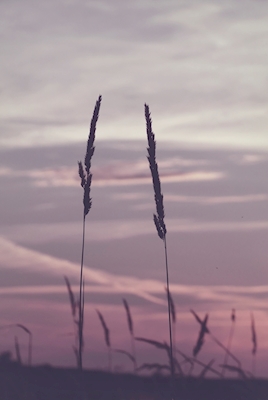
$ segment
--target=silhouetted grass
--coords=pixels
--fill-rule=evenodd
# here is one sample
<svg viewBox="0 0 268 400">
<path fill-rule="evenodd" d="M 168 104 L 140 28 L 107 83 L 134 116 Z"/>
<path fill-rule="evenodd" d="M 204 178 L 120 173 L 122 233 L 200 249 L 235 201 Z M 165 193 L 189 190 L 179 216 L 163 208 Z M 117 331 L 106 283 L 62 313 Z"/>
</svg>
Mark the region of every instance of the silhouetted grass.
<svg viewBox="0 0 268 400">
<path fill-rule="evenodd" d="M 129 305 L 126 299 L 123 299 L 123 304 L 126 311 L 127 321 L 131 339 L 132 357 L 130 357 L 133 362 L 134 372 L 137 368 L 137 365 L 136 352 L 134 334 L 134 329 L 133 322 Z M 124 351 L 123 353 L 127 354 L 128 353 Z"/>
<path fill-rule="evenodd" d="M 100 107 L 102 98 L 100 95 L 97 100 L 91 121 L 90 130 L 87 144 L 87 148 L 85 157 L 84 164 L 80 161 L 78 163 L 78 171 L 81 181 L 81 185 L 84 190 L 83 202 L 84 206 L 83 213 L 83 222 L 82 245 L 81 258 L 80 279 L 79 302 L 79 314 L 78 325 L 79 333 L 78 340 L 79 338 L 78 349 L 78 368 L 82 369 L 83 366 L 82 359 L 83 346 L 84 342 L 83 337 L 84 315 L 84 294 L 83 290 L 84 286 L 83 270 L 84 258 L 85 234 L 85 219 L 91 208 L 92 204 L 92 200 L 90 196 L 92 176 L 90 168 L 91 168 L 91 160 L 95 150 L 94 143 L 95 139 L 96 125 L 98 120 Z"/>
<path fill-rule="evenodd" d="M 231 318 L 231 327 L 228 340 L 227 349 L 227 350 L 229 350 L 225 352 L 225 356 L 223 364 L 226 365 L 228 365 L 228 356 L 229 356 L 228 352 L 230 352 L 231 348 L 231 345 L 234 333 L 235 327 L 236 317 L 235 313 L 235 309 L 232 309 Z M 225 373 L 225 369 L 222 370 L 223 375 L 223 377 Z"/>
<path fill-rule="evenodd" d="M 252 341 L 253 345 L 252 352 L 252 372 L 255 376 L 255 358 L 257 350 L 257 338 L 255 326 L 255 322 L 253 313 L 250 314 L 251 318 L 251 327 Z"/>
<path fill-rule="evenodd" d="M 212 400 L 241 399 L 268 400 L 268 383 L 266 397 L 262 397 L 262 392 L 258 393 L 251 373 L 244 369 L 240 361 L 231 350 L 231 345 L 234 333 L 236 317 L 234 308 L 231 315 L 231 327 L 226 348 L 213 334 L 208 327 L 209 314 L 207 312 L 202 320 L 194 310 L 190 310 L 199 326 L 199 330 L 196 341 L 193 345 L 192 356 L 187 355 L 176 344 L 176 307 L 170 291 L 168 260 L 164 206 L 160 180 L 156 158 L 156 143 L 153 131 L 149 107 L 145 103 L 145 115 L 148 145 L 148 160 L 152 178 L 156 211 L 153 218 L 158 236 L 163 241 L 165 254 L 166 288 L 168 308 L 169 336 L 169 342 L 156 340 L 152 338 L 136 337 L 134 331 L 134 323 L 128 302 L 123 297 L 123 303 L 126 314 L 128 328 L 131 340 L 131 352 L 121 349 L 113 350 L 128 357 L 133 364 L 134 372 L 149 371 L 157 374 L 146 381 L 150 388 L 144 396 L 144 384 L 141 391 L 137 389 L 144 378 L 132 375 L 103 374 L 98 372 L 96 376 L 101 377 L 100 386 L 96 388 L 92 379 L 94 372 L 88 373 L 83 370 L 85 283 L 83 271 L 85 243 L 85 220 L 92 206 L 92 200 L 90 196 L 92 179 L 91 162 L 94 151 L 95 133 L 102 99 L 99 95 L 92 117 L 84 162 L 78 161 L 78 172 L 83 190 L 83 226 L 81 260 L 79 287 L 79 296 L 77 300 L 68 277 L 64 277 L 68 293 L 75 334 L 75 343 L 73 347 L 79 371 L 72 371 L 64 386 L 56 388 L 57 384 L 51 374 L 44 387 L 44 382 L 39 375 L 34 375 L 37 371 L 41 371 L 42 375 L 49 371 L 66 379 L 69 370 L 29 368 L 32 363 L 32 333 L 26 326 L 19 323 L 3 326 L 11 328 L 17 327 L 29 336 L 28 350 L 28 369 L 23 364 L 18 336 L 14 336 L 16 363 L 7 353 L 0 355 L 0 369 L 4 377 L 7 369 L 13 378 L 9 381 L 23 382 L 21 393 L 10 387 L 6 387 L 5 398 L 13 400 L 47 398 L 61 400 L 84 398 L 91 399 L 113 399 L 120 400 L 133 399 L 133 393 L 143 400 L 162 399 L 166 400 L 168 392 L 177 399 L 201 399 Z M 145 362 L 138 367 L 136 354 L 135 341 L 142 342 L 166 352 L 167 358 L 167 363 L 151 362 Z M 206 363 L 198 359 L 203 350 L 207 336 L 211 338 L 224 352 L 224 363 L 217 366 L 215 358 Z M 104 333 L 104 337 L 108 352 L 108 370 L 112 373 L 112 349 L 109 329 L 102 313 L 96 310 L 99 319 Z M 252 373 L 255 374 L 255 361 L 257 350 L 257 337 L 254 316 L 251 312 L 250 317 L 250 324 L 252 343 Z M 200 394 L 200 390 L 208 373 L 221 379 L 217 381 L 217 391 L 212 393 L 204 389 L 205 397 Z M 239 388 L 233 390 L 225 376 L 225 371 L 237 374 L 239 378 Z M 172 376 L 172 392 L 167 384 L 171 383 L 161 374 L 165 372 Z M 130 378 L 131 384 L 128 388 L 124 388 L 125 382 Z M 41 386 L 45 397 L 37 397 Z M 197 390 L 190 395 L 191 390 L 197 381 Z M 222 386 L 228 389 L 222 398 Z M 0 400 L 2 394 L 1 390 L 2 378 L 0 373 Z M 66 388 L 70 382 L 74 383 L 73 387 Z M 196 365 L 199 369 L 199 373 L 193 370 Z M 154 389 L 150 385 L 154 378 Z M 230 358 L 235 365 L 229 363 Z M 105 385 L 107 393 L 103 392 Z M 25 385 L 26 380 L 30 385 Z M 22 380 L 22 376 L 27 379 Z"/>
<path fill-rule="evenodd" d="M 158 166 L 156 160 L 156 145 L 155 136 L 152 130 L 152 124 L 149 107 L 146 103 L 145 106 L 145 113 L 148 148 L 147 147 L 148 154 L 147 159 L 148 159 L 153 183 L 155 203 L 156 205 L 156 211 L 157 213 L 153 215 L 153 218 L 158 235 L 161 240 L 163 240 L 165 253 L 165 260 L 166 278 L 167 290 L 169 294 L 169 274 L 168 263 L 167 246 L 167 242 L 166 238 L 167 232 L 166 226 L 164 220 L 165 215 L 164 211 L 163 196 L 161 189 L 161 185 L 158 170 Z M 169 330 L 170 352 L 171 353 L 170 360 L 171 375 L 174 375 L 173 348 L 172 332 L 171 321 L 172 315 L 170 296 L 167 296 L 168 302 L 168 312 Z"/>
<path fill-rule="evenodd" d="M 18 364 L 21 365 L 22 365 L 21 355 L 19 341 L 16 335 L 14 338 L 15 347 L 16 359 Z"/>
<path fill-rule="evenodd" d="M 111 345 L 110 336 L 110 332 L 104 318 L 102 314 L 99 310 L 96 310 L 97 313 L 103 329 L 104 333 L 105 342 L 108 350 L 108 365 L 109 371 L 112 371 L 112 362 Z"/>
</svg>

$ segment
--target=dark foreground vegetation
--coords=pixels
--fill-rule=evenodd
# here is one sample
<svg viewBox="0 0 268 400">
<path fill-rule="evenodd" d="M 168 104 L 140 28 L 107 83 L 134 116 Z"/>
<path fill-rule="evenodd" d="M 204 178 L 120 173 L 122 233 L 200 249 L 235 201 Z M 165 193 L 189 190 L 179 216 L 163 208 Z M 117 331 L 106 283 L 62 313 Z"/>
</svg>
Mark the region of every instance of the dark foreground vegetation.
<svg viewBox="0 0 268 400">
<path fill-rule="evenodd" d="M 129 374 L 123 374 L 95 371 L 51 367 L 47 366 L 29 367 L 19 365 L 16 363 L 0 364 L 0 400 L 7 400 L 170 400 L 170 377 L 155 375 L 148 377 Z M 268 380 L 256 379 L 221 379 L 175 378 L 173 393 L 174 400 L 268 400 Z"/>
</svg>

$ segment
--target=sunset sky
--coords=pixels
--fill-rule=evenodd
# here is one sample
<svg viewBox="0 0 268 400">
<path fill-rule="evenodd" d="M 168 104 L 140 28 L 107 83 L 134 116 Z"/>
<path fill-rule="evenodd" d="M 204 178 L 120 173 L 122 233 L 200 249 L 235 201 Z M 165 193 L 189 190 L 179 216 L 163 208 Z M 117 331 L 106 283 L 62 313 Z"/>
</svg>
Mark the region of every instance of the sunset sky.
<svg viewBox="0 0 268 400">
<path fill-rule="evenodd" d="M 200 328 L 189 310 L 193 309 L 202 317 L 209 312 L 209 328 L 223 343 L 227 343 L 231 322 L 230 317 L 232 308 L 236 309 L 237 318 L 232 350 L 241 360 L 245 369 L 252 371 L 250 312 L 254 313 L 258 342 L 255 374 L 268 377 L 268 267 L 268 141 L 267 130 L 268 3 L 261 1 L 224 1 L 191 1 L 55 0 L 51 1 L 3 0 L 0 5 L 1 39 L 0 232 L 0 324 L 1 352 L 9 349 L 14 353 L 14 336 L 18 335 L 24 358 L 27 350 L 27 337 L 17 328 L 3 328 L 7 325 L 21 323 L 28 327 L 34 335 L 34 362 L 58 365 L 76 365 L 72 349 L 74 339 L 70 308 L 63 276 L 68 276 L 76 293 L 78 289 L 82 231 L 82 192 L 77 171 L 77 161 L 84 158 L 91 116 L 98 96 L 103 96 L 96 135 L 96 150 L 92 160 L 92 208 L 87 218 L 85 264 L 86 290 L 85 367 L 107 368 L 107 356 L 101 328 L 95 309 L 102 312 L 110 329 L 113 348 L 131 350 L 122 298 L 127 298 L 132 311 L 136 335 L 164 341 L 168 337 L 166 312 L 164 254 L 163 244 L 156 234 L 152 216 L 155 210 L 153 191 L 146 153 L 146 132 L 143 103 L 149 103 L 157 142 L 157 156 L 165 205 L 171 288 L 177 310 L 177 347 L 191 355 Z M 147 345 L 137 343 L 138 363 L 165 361 L 164 355 Z M 205 361 L 215 358 L 215 367 L 223 362 L 224 355 L 208 337 L 198 359 Z M 113 354 L 114 369 L 131 370 L 129 360 L 121 354 Z"/>
</svg>

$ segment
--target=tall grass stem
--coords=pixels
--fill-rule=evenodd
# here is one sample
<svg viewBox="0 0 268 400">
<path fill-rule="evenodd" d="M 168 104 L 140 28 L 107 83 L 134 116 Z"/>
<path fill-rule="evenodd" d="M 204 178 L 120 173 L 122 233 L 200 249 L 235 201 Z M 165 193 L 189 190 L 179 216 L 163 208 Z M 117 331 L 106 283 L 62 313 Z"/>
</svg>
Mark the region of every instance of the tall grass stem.
<svg viewBox="0 0 268 400">
<path fill-rule="evenodd" d="M 82 359 L 83 345 L 83 313 L 82 300 L 84 296 L 83 291 L 83 267 L 84 259 L 85 229 L 85 216 L 83 213 L 83 224 L 82 243 L 81 260 L 80 275 L 80 279 L 79 300 L 79 338 L 78 359 L 78 367 L 81 371 L 83 367 Z"/>
<path fill-rule="evenodd" d="M 153 215 L 153 218 L 158 235 L 160 239 L 164 241 L 165 257 L 166 278 L 168 294 L 169 292 L 169 278 L 168 265 L 167 246 L 166 237 L 167 231 L 166 226 L 164 220 L 165 214 L 164 212 L 163 195 L 161 191 L 161 184 L 159 176 L 158 167 L 156 160 L 156 145 L 155 136 L 152 130 L 152 122 L 150 114 L 149 106 L 145 103 L 145 110 L 146 130 L 147 134 L 148 146 L 147 150 L 148 154 L 147 158 L 148 160 L 151 173 L 154 191 L 154 195 L 156 208 L 156 214 Z M 172 334 L 171 319 L 171 311 L 170 296 L 168 296 L 168 311 L 169 329 L 170 351 L 170 363 L 171 373 L 172 379 L 174 376 L 174 371 L 173 348 Z"/>
<path fill-rule="evenodd" d="M 84 258 L 85 236 L 85 219 L 91 208 L 92 204 L 92 200 L 90 196 L 92 176 L 91 171 L 91 160 L 95 150 L 94 144 L 95 138 L 96 126 L 98 119 L 102 96 L 100 96 L 96 102 L 91 121 L 89 135 L 88 137 L 86 153 L 83 166 L 82 160 L 78 162 L 78 173 L 81 179 L 81 185 L 84 190 L 83 202 L 84 206 L 83 215 L 83 224 L 82 245 L 81 258 L 80 277 L 79 300 L 79 316 L 78 327 L 79 333 L 78 337 L 79 341 L 78 346 L 78 367 L 81 371 L 83 367 L 82 359 L 83 347 L 83 333 L 84 311 L 84 289 L 83 270 Z"/>
<path fill-rule="evenodd" d="M 169 278 L 168 261 L 167 248 L 166 233 L 164 236 L 163 242 L 164 240 L 165 257 L 166 275 L 166 279 L 168 295 L 168 309 L 169 329 L 170 348 L 171 356 L 171 375 L 174 376 L 174 368 L 173 349 L 173 341 L 172 332 L 171 313 L 171 302 L 170 295 L 169 282 Z"/>
</svg>

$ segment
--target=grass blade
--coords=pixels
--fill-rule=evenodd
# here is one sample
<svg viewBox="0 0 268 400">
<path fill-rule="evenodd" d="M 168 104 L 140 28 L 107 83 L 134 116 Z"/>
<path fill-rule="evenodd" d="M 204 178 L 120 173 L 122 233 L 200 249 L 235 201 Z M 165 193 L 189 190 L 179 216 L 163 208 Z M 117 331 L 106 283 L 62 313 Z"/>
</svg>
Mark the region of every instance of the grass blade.
<svg viewBox="0 0 268 400">
<path fill-rule="evenodd" d="M 111 350 L 110 333 L 110 332 L 103 316 L 99 310 L 96 310 L 97 313 L 103 329 L 104 333 L 105 342 L 108 349 L 108 357 L 109 369 L 111 372 L 112 367 Z"/>
<path fill-rule="evenodd" d="M 71 307 L 71 312 L 74 319 L 76 314 L 76 309 L 77 303 L 75 299 L 75 297 L 73 293 L 69 279 L 65 276 L 64 277 L 66 284 L 69 296 L 70 303 Z"/>
</svg>

